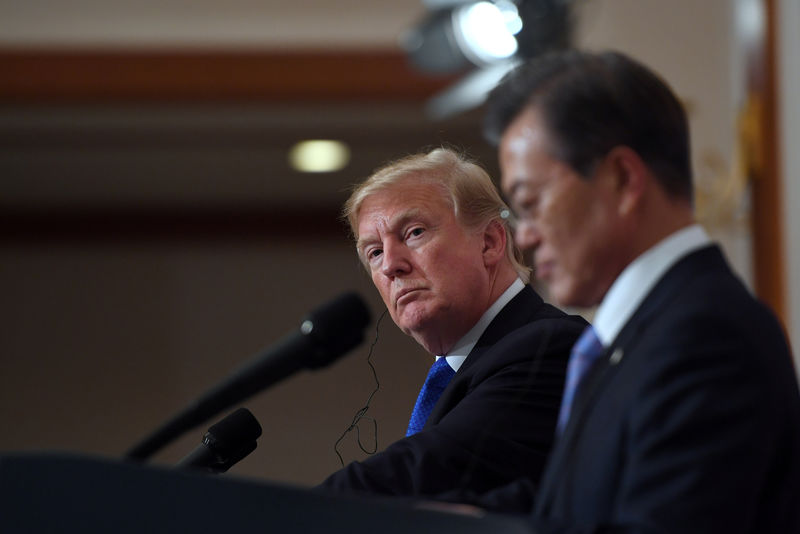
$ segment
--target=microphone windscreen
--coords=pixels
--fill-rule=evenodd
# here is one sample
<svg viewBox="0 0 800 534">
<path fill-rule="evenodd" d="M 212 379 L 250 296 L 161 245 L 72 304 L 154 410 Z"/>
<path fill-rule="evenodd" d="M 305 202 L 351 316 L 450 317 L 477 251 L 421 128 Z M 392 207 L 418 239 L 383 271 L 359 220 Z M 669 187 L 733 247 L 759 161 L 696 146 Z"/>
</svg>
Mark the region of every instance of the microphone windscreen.
<svg viewBox="0 0 800 534">
<path fill-rule="evenodd" d="M 317 349 L 309 362 L 309 367 L 314 368 L 326 365 L 342 354 L 353 348 L 362 342 L 364 338 L 364 329 L 370 321 L 370 313 L 363 299 L 356 292 L 348 292 L 343 294 L 310 313 L 301 326 L 301 332 L 311 338 Z"/>
</svg>

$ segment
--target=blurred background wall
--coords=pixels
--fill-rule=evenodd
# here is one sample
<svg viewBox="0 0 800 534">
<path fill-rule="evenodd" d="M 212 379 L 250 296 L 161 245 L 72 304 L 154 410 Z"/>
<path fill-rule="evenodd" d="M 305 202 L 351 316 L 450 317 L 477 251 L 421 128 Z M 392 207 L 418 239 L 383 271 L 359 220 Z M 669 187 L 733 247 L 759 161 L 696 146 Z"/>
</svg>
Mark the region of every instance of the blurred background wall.
<svg viewBox="0 0 800 534">
<path fill-rule="evenodd" d="M 357 260 L 338 211 L 349 186 L 386 161 L 427 147 L 449 144 L 468 150 L 496 176 L 495 152 L 480 138 L 481 107 L 434 120 L 425 112 L 426 102 L 455 82 L 454 75 L 426 76 L 407 65 L 397 44 L 400 36 L 426 13 L 418 0 L 186 1 L 0 0 L 0 106 L 0 399 L 0 450 L 70 450 L 115 457 L 259 350 L 297 328 L 305 314 L 342 291 L 354 289 L 367 299 L 374 315 L 365 344 L 328 369 L 302 373 L 244 402 L 265 428 L 257 450 L 233 469 L 235 473 L 304 485 L 316 483 L 339 466 L 333 445 L 376 387 L 367 360 L 369 345 L 377 336 L 372 357 L 380 385 L 368 413 L 378 421 L 378 449 L 403 436 L 409 412 L 431 359 L 386 318 L 376 332 L 375 321 L 384 308 Z M 796 29 L 800 20 L 799 2 L 744 0 L 599 0 L 576 3 L 575 44 L 591 48 L 618 48 L 645 62 L 668 79 L 690 112 L 699 215 L 749 285 L 776 308 L 796 344 L 800 341 L 800 293 L 797 206 L 799 77 Z M 311 175 L 291 169 L 286 155 L 295 142 L 317 138 L 340 139 L 350 147 L 350 163 L 339 171 Z M 776 101 L 754 81 L 753 41 L 771 20 L 773 24 Z M 765 101 L 777 106 L 769 140 L 776 153 L 758 158 L 747 126 L 762 115 Z M 207 424 L 162 451 L 154 461 L 170 465 L 198 444 Z M 352 433 L 339 446 L 346 462 L 365 457 Z M 764 200 L 753 179 L 770 163 L 778 169 L 766 177 L 773 195 Z M 360 434 L 366 448 L 375 446 L 371 422 L 363 421 Z M 777 232 L 758 226 L 761 220 L 777 221 Z"/>
</svg>

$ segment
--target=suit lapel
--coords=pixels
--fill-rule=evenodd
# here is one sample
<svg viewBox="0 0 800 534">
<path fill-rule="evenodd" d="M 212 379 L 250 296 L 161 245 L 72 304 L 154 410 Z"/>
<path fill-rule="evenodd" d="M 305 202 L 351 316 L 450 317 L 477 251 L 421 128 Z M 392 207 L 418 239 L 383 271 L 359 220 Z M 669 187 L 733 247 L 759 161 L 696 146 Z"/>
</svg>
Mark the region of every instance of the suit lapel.
<svg viewBox="0 0 800 534">
<path fill-rule="evenodd" d="M 705 272 L 710 269 L 728 269 L 718 247 L 710 246 L 690 254 L 671 267 L 656 284 L 631 317 L 612 343 L 589 371 L 574 401 L 570 417 L 562 435 L 558 440 L 552 452 L 540 486 L 537 503 L 537 510 L 545 510 L 555 496 L 554 489 L 565 476 L 585 421 L 597 399 L 607 387 L 618 371 L 625 363 L 627 354 L 632 353 L 636 343 L 648 325 L 656 319 L 655 315 L 666 307 L 669 301 L 694 273 Z"/>
<path fill-rule="evenodd" d="M 498 314 L 490 323 L 464 361 L 456 374 L 445 389 L 427 420 L 426 427 L 439 421 L 461 397 L 463 389 L 461 385 L 470 376 L 471 368 L 501 339 L 514 330 L 530 322 L 532 317 L 536 315 L 544 304 L 543 299 L 527 284 Z"/>
<path fill-rule="evenodd" d="M 535 316 L 543 304 L 543 301 L 530 286 L 526 285 L 497 315 L 489 324 L 459 369 L 459 373 L 464 373 L 478 361 L 482 355 L 490 349 L 501 339 L 514 330 L 523 326 L 531 321 L 531 317 Z"/>
<path fill-rule="evenodd" d="M 537 494 L 536 507 L 537 513 L 544 513 L 555 496 L 554 490 L 565 477 L 577 438 L 580 434 L 583 420 L 587 414 L 591 399 L 595 397 L 603 385 L 613 376 L 616 365 L 609 365 L 609 358 L 616 347 L 607 349 L 604 353 L 592 366 L 585 377 L 572 406 L 570 416 L 561 436 L 556 439 L 540 483 L 540 488 Z"/>
</svg>

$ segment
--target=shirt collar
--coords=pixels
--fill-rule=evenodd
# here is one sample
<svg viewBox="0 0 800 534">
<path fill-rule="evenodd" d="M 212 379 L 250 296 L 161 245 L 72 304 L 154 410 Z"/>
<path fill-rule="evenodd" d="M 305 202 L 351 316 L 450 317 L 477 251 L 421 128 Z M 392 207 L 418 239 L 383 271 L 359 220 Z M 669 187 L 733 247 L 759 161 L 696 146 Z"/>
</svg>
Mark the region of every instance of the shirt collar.
<svg viewBox="0 0 800 534">
<path fill-rule="evenodd" d="M 593 325 L 598 336 L 604 346 L 609 346 L 650 291 L 665 272 L 682 258 L 690 253 L 711 243 L 709 236 L 700 225 L 694 224 L 673 233 L 639 256 L 624 269 L 611 286 L 597 309 L 593 321 Z"/>
<path fill-rule="evenodd" d="M 500 312 L 525 286 L 521 279 L 517 278 L 489 308 L 484 313 L 478 321 L 453 347 L 446 356 L 447 362 L 454 371 L 458 370 L 474 347 L 481 336 L 488 326 Z M 443 356 L 436 356 L 437 360 Z"/>
</svg>

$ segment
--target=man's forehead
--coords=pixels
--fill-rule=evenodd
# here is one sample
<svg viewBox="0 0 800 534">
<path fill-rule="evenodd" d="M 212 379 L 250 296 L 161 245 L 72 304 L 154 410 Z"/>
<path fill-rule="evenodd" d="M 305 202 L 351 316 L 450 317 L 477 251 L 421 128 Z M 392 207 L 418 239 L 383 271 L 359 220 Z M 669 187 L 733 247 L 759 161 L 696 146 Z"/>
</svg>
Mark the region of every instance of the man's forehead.
<svg viewBox="0 0 800 534">
<path fill-rule="evenodd" d="M 526 122 L 521 123 L 519 127 L 508 131 L 508 135 L 504 137 L 501 146 L 501 151 L 513 154 L 518 154 L 527 150 L 530 146 L 532 142 L 543 134 L 536 126 Z"/>
<path fill-rule="evenodd" d="M 440 206 L 448 204 L 446 192 L 440 184 L 416 181 L 405 181 L 398 183 L 392 184 L 373 192 L 364 198 L 358 210 L 358 224 L 362 221 L 368 211 L 370 216 L 380 215 L 397 219 L 403 214 L 415 212 L 419 214 L 433 209 L 438 210 Z"/>
<path fill-rule="evenodd" d="M 554 160 L 551 149 L 552 144 L 550 136 L 538 112 L 534 107 L 521 113 L 511 124 L 504 134 L 499 149 L 499 161 L 502 172 L 501 179 L 501 187 L 504 193 L 509 196 L 533 187 L 535 179 L 542 165 Z"/>
<path fill-rule="evenodd" d="M 500 153 L 514 154 L 524 152 L 534 145 L 543 149 L 550 149 L 553 143 L 553 138 L 542 111 L 536 106 L 526 106 L 509 123 L 500 140 Z"/>
</svg>

